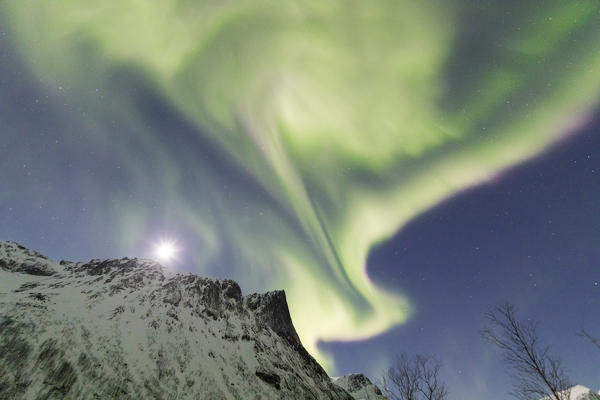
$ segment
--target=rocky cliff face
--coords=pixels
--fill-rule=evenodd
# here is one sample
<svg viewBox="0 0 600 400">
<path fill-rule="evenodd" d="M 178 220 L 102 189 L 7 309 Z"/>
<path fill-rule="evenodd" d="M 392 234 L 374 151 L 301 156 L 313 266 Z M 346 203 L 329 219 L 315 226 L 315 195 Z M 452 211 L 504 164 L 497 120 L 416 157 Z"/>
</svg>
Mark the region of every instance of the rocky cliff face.
<svg viewBox="0 0 600 400">
<path fill-rule="evenodd" d="M 292 324 L 284 293 L 280 291 L 243 296 L 239 287 L 234 281 L 210 279 L 188 274 L 176 274 L 151 261 L 135 259 L 93 260 L 87 263 L 55 262 L 12 242 L 0 242 L 0 398 L 89 399 L 130 399 L 149 398 L 172 399 L 353 399 L 347 391 L 333 384 L 325 372 L 304 349 Z"/>
</svg>

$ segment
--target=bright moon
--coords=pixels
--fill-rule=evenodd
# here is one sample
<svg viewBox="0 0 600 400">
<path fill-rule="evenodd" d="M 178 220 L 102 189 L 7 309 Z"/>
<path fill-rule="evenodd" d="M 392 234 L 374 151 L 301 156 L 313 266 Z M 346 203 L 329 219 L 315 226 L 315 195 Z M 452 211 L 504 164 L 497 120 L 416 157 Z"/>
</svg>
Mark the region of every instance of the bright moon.
<svg viewBox="0 0 600 400">
<path fill-rule="evenodd" d="M 177 250 L 173 243 L 168 241 L 164 241 L 156 245 L 154 253 L 156 258 L 160 261 L 166 262 L 172 260 L 175 256 Z"/>
</svg>

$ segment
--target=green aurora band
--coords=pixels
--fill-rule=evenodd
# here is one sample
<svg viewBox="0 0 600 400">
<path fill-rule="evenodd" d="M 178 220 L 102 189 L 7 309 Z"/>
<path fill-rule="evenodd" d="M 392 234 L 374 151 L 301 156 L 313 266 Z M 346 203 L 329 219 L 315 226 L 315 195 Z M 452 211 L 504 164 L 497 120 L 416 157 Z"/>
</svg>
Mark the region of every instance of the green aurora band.
<svg viewBox="0 0 600 400">
<path fill-rule="evenodd" d="M 235 277 L 252 288 L 285 288 L 297 331 L 310 352 L 331 371 L 333 362 L 317 348 L 318 341 L 351 340 L 373 337 L 405 321 L 418 307 L 402 295 L 377 288 L 368 278 L 365 265 L 369 250 L 398 231 L 410 220 L 461 190 L 493 178 L 502 170 L 542 152 L 580 123 L 596 104 L 600 93 L 600 3 L 595 0 L 567 1 L 509 1 L 489 2 L 465 1 L 236 1 L 150 0 L 56 1 L 7 0 L 0 3 L 0 21 L 8 31 L 12 45 L 46 88 L 62 87 L 67 97 L 86 110 L 84 135 L 119 155 L 134 187 L 152 187 L 163 194 L 167 217 L 185 224 L 204 243 L 197 251 L 197 272 L 213 261 L 224 248 L 236 255 Z M 238 187 L 216 168 L 179 145 L 177 153 L 164 144 L 165 133 L 148 128 L 132 97 L 122 87 L 125 77 L 135 77 L 197 129 L 196 133 L 227 155 L 230 164 L 250 175 L 255 184 Z M 153 218 L 151 209 L 114 192 L 112 215 L 121 222 L 118 231 L 125 250 L 145 235 L 146 220 Z M 132 154 L 132 146 L 154 155 L 152 176 L 140 166 L 140 155 Z M 126 133 L 111 132 L 107 119 L 122 119 L 131 127 Z M 191 189 L 182 183 L 184 174 L 192 174 L 200 187 Z M 100 104 L 94 91 L 103 87 L 105 101 Z M 267 204 L 259 193 L 268 193 Z"/>
</svg>

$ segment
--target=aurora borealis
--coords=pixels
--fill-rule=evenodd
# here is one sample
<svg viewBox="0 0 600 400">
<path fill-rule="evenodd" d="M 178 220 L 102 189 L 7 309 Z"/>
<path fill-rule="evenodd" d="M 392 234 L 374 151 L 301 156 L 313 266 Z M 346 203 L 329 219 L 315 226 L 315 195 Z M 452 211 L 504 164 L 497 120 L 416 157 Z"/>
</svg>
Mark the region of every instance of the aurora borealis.
<svg viewBox="0 0 600 400">
<path fill-rule="evenodd" d="M 244 291 L 285 288 L 295 327 L 308 350 L 331 371 L 335 358 L 318 347 L 317 342 L 348 341 L 371 338 L 410 321 L 418 312 L 411 295 L 376 284 L 367 275 L 366 262 L 372 247 L 387 241 L 417 217 L 475 185 L 492 181 L 507 169 L 539 155 L 587 123 L 600 98 L 600 3 L 590 0 L 562 2 L 402 1 L 223 1 L 18 1 L 0 2 L 0 23 L 6 67 L 29 84 L 28 91 L 3 81 L 1 134 L 22 145 L 21 150 L 38 147 L 22 135 L 54 131 L 60 145 L 79 156 L 58 156 L 50 146 L 38 151 L 38 192 L 30 193 L 16 180 L 3 183 L 0 202 L 14 205 L 25 195 L 33 206 L 68 217 L 71 211 L 57 211 L 65 201 L 86 214 L 83 231 L 102 241 L 84 252 L 89 258 L 111 254 L 148 256 L 153 241 L 163 234 L 177 237 L 189 271 L 238 279 Z M 32 118 L 8 112 L 9 93 L 32 101 L 39 97 L 46 106 Z M 61 158 L 85 167 L 69 174 Z M 60 120 L 51 130 L 43 125 L 48 113 Z M 55 235 L 68 236 L 57 223 Z"/>
</svg>

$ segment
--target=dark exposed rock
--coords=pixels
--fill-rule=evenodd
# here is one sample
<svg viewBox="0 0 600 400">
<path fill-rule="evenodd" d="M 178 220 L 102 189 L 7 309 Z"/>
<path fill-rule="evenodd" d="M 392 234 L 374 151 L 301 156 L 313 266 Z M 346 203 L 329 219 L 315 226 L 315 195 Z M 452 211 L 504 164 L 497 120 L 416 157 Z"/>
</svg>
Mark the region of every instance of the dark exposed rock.
<svg viewBox="0 0 600 400">
<path fill-rule="evenodd" d="M 274 386 L 277 390 L 281 389 L 280 384 L 281 379 L 279 375 L 272 373 L 265 372 L 261 371 L 257 371 L 256 370 L 255 375 L 268 384 Z"/>
<path fill-rule="evenodd" d="M 35 282 L 27 282 L 22 285 L 17 289 L 14 290 L 14 292 L 20 292 L 30 290 L 38 286 L 39 284 Z"/>
<path fill-rule="evenodd" d="M 40 302 L 44 302 L 48 301 L 49 297 L 50 296 L 37 292 L 39 293 L 33 293 L 29 294 L 29 297 L 35 300 L 42 301 Z"/>
<path fill-rule="evenodd" d="M 242 298 L 242 294 L 241 289 L 237 283 L 231 280 L 221 280 L 221 288 L 223 295 L 225 298 L 234 300 L 236 302 L 240 302 Z"/>
<path fill-rule="evenodd" d="M 181 301 L 182 297 L 181 291 L 179 289 L 177 283 L 172 281 L 168 283 L 163 286 L 166 292 L 163 298 L 163 301 L 176 307 L 178 307 Z"/>
<path fill-rule="evenodd" d="M 264 324 L 269 327 L 275 332 L 285 339 L 290 343 L 295 346 L 301 345 L 300 340 L 293 325 L 289 311 L 286 298 L 284 291 L 280 290 L 261 294 L 251 294 L 245 298 L 246 305 L 250 310 L 254 311 L 259 324 Z"/>
<path fill-rule="evenodd" d="M 56 272 L 47 267 L 41 265 L 13 262 L 7 262 L 4 260 L 0 260 L 0 269 L 2 269 L 14 272 L 18 272 L 31 275 L 42 276 L 50 276 Z"/>
</svg>

